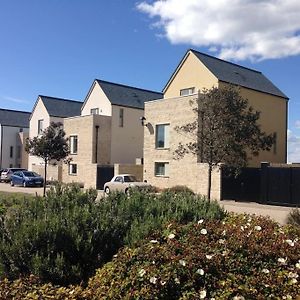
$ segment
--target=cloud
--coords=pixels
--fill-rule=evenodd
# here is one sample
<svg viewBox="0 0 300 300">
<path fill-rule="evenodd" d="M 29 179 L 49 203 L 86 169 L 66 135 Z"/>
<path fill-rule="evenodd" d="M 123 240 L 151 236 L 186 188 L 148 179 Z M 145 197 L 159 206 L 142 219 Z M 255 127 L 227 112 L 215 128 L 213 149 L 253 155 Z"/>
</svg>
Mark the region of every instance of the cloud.
<svg viewBox="0 0 300 300">
<path fill-rule="evenodd" d="M 1 98 L 5 100 L 5 102 L 10 101 L 14 103 L 20 104 L 29 103 L 29 101 L 24 99 L 16 98 L 8 96 L 2 96 Z"/>
<path fill-rule="evenodd" d="M 296 128 L 299 129 L 300 129 L 300 120 L 296 120 L 295 125 Z"/>
<path fill-rule="evenodd" d="M 288 162 L 300 162 L 300 136 L 296 136 L 291 130 L 288 130 Z"/>
<path fill-rule="evenodd" d="M 155 19 L 153 23 L 157 27 L 161 28 L 164 35 L 171 43 L 178 44 L 183 43 L 190 44 L 194 46 L 207 47 L 218 56 L 225 59 L 242 60 L 248 59 L 253 60 L 259 60 L 280 58 L 300 54 L 300 0 L 200 0 L 154 0 L 151 4 L 144 1 L 137 4 L 137 9 Z"/>
</svg>

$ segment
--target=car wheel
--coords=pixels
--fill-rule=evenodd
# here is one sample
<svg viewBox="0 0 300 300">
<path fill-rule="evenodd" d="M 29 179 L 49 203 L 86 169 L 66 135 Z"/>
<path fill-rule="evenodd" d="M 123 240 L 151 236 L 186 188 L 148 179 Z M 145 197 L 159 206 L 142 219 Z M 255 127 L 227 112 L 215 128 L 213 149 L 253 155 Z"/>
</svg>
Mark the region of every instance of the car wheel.
<svg viewBox="0 0 300 300">
<path fill-rule="evenodd" d="M 12 180 L 11 179 L 10 185 L 13 186 L 14 186 L 14 184 Z"/>
<path fill-rule="evenodd" d="M 23 182 L 23 187 L 27 187 L 26 181 Z"/>
<path fill-rule="evenodd" d="M 111 188 L 107 187 L 105 188 L 105 192 L 107 195 L 110 194 L 110 189 Z"/>
</svg>

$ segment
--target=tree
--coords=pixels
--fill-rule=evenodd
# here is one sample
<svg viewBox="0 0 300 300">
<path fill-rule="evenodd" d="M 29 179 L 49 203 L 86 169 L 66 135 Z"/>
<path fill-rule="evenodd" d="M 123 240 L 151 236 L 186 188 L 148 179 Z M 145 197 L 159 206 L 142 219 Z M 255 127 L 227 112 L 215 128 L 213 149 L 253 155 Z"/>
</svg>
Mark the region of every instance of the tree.
<svg viewBox="0 0 300 300">
<path fill-rule="evenodd" d="M 268 135 L 262 131 L 258 122 L 260 116 L 260 112 L 256 111 L 249 105 L 248 100 L 241 97 L 238 89 L 232 86 L 228 86 L 223 88 L 213 88 L 209 90 L 205 89 L 191 104 L 195 117 L 193 122 L 174 128 L 178 132 L 183 133 L 191 138 L 191 142 L 185 143 L 180 143 L 175 151 L 175 158 L 178 159 L 189 153 L 196 155 L 199 161 L 208 164 L 208 200 L 211 196 L 211 180 L 213 168 L 222 163 L 229 168 L 234 169 L 237 173 L 241 168 L 246 166 L 249 159 L 253 156 L 257 156 L 260 150 L 270 150 L 274 142 L 274 134 Z"/>
<path fill-rule="evenodd" d="M 37 156 L 43 159 L 44 163 L 44 178 L 45 176 L 43 195 L 45 196 L 46 189 L 47 169 L 48 164 L 55 164 L 60 161 L 66 158 L 69 154 L 69 148 L 68 141 L 65 137 L 65 133 L 62 126 L 62 123 L 57 123 L 51 122 L 50 126 L 43 131 L 41 136 L 37 136 L 31 139 L 27 139 L 26 143 L 25 150 L 31 155 Z"/>
</svg>

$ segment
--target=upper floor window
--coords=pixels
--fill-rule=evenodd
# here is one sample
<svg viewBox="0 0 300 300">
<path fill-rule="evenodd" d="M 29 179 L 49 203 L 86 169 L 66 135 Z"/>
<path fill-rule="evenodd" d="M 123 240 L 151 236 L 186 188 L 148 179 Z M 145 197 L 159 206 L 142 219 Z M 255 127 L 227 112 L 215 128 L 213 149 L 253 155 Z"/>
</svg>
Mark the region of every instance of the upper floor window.
<svg viewBox="0 0 300 300">
<path fill-rule="evenodd" d="M 78 136 L 76 135 L 72 135 L 74 136 L 70 136 L 70 154 L 77 154 L 78 152 Z"/>
<path fill-rule="evenodd" d="M 185 96 L 189 95 L 194 94 L 195 90 L 195 89 L 193 86 L 192 88 L 188 88 L 182 89 L 180 91 L 180 96 Z"/>
<path fill-rule="evenodd" d="M 120 108 L 119 115 L 119 127 L 123 127 L 124 125 L 124 109 L 122 108 Z"/>
<path fill-rule="evenodd" d="M 44 127 L 43 129 L 43 124 L 44 120 L 43 119 L 39 119 L 41 120 L 38 120 L 38 134 L 42 134 Z"/>
<path fill-rule="evenodd" d="M 99 112 L 99 108 L 92 108 L 90 111 L 91 114 L 97 114 L 98 116 Z"/>
<path fill-rule="evenodd" d="M 169 124 L 159 124 L 161 125 L 156 125 L 156 148 L 169 148 Z"/>
<path fill-rule="evenodd" d="M 10 146 L 10 158 L 13 158 L 13 146 Z"/>
</svg>

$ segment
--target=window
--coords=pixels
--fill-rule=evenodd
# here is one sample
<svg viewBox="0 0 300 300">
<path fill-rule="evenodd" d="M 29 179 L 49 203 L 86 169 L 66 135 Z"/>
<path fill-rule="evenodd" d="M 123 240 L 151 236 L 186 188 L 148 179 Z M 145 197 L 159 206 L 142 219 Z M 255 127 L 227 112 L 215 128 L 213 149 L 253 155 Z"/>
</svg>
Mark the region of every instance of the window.
<svg viewBox="0 0 300 300">
<path fill-rule="evenodd" d="M 10 158 L 13 158 L 13 146 L 10 146 Z"/>
<path fill-rule="evenodd" d="M 38 120 L 38 134 L 42 134 L 43 130 L 43 121 L 45 120 L 42 119 L 40 120 Z"/>
<path fill-rule="evenodd" d="M 191 88 L 181 89 L 180 92 L 180 96 L 185 96 L 189 95 L 194 94 L 195 88 L 193 87 Z"/>
<path fill-rule="evenodd" d="M 17 146 L 17 158 L 20 159 L 21 157 L 21 146 Z"/>
<path fill-rule="evenodd" d="M 20 133 L 23 132 L 23 128 L 20 128 L 19 131 Z"/>
<path fill-rule="evenodd" d="M 99 112 L 99 108 L 92 108 L 90 111 L 91 114 L 94 115 L 92 114 L 97 114 L 98 116 Z"/>
<path fill-rule="evenodd" d="M 123 127 L 124 125 L 124 110 L 122 107 L 119 112 L 119 127 Z"/>
<path fill-rule="evenodd" d="M 123 182 L 123 178 L 120 176 L 119 176 L 115 178 L 114 182 L 121 182 L 122 183 Z"/>
<path fill-rule="evenodd" d="M 70 136 L 70 154 L 77 154 L 78 152 L 78 136 L 76 135 L 72 136 Z"/>
<path fill-rule="evenodd" d="M 274 140 L 273 149 L 273 154 L 277 154 L 277 134 L 276 131 L 273 135 Z"/>
<path fill-rule="evenodd" d="M 69 165 L 69 174 L 72 175 L 77 175 L 77 164 L 71 163 Z"/>
<path fill-rule="evenodd" d="M 13 166 L 13 164 L 9 164 L 9 168 L 12 168 Z"/>
<path fill-rule="evenodd" d="M 167 162 L 156 162 L 155 165 L 155 176 L 168 176 L 169 174 L 169 163 Z"/>
<path fill-rule="evenodd" d="M 156 125 L 156 148 L 168 148 L 169 146 L 169 124 L 164 124 L 160 125 Z"/>
</svg>

